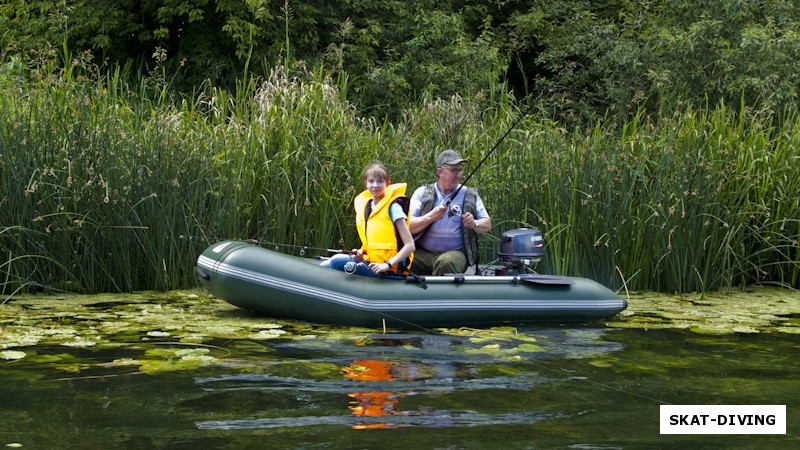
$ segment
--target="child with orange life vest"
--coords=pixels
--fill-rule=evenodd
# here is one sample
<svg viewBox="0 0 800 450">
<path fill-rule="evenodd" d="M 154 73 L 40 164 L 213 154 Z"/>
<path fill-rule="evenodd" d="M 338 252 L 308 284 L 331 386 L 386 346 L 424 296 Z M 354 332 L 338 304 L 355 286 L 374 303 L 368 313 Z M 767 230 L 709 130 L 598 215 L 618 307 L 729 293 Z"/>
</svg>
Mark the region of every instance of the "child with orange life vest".
<svg viewBox="0 0 800 450">
<path fill-rule="evenodd" d="M 408 209 L 409 201 L 405 194 L 407 185 L 404 183 L 390 184 L 388 170 L 381 162 L 373 162 L 364 170 L 365 190 L 356 197 L 354 201 L 356 216 L 356 227 L 362 243 L 362 247 L 353 251 L 353 255 L 343 254 L 333 256 L 325 264 L 332 268 L 365 276 L 402 275 L 410 268 L 415 248 L 414 242 L 408 226 Z"/>
</svg>

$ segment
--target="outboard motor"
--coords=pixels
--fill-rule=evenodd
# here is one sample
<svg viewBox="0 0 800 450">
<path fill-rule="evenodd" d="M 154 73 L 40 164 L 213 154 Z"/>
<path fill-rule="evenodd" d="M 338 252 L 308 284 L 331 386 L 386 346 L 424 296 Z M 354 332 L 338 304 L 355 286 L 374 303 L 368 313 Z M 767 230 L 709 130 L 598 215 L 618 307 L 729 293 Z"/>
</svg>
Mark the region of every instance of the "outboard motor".
<svg viewBox="0 0 800 450">
<path fill-rule="evenodd" d="M 502 234 L 500 241 L 500 250 L 498 254 L 498 262 L 506 267 L 505 273 L 510 275 L 524 273 L 526 273 L 526 268 L 531 267 L 538 263 L 544 255 L 544 241 L 543 234 L 540 230 L 533 228 L 520 228 L 509 230 Z"/>
</svg>

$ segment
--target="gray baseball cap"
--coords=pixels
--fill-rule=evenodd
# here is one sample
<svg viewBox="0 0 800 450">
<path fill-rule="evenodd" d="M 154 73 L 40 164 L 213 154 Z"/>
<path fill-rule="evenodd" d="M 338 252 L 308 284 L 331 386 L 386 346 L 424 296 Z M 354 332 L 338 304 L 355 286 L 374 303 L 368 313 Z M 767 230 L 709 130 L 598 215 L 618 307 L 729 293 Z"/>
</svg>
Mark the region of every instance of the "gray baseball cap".
<svg viewBox="0 0 800 450">
<path fill-rule="evenodd" d="M 452 165 L 460 163 L 468 160 L 461 158 L 459 154 L 455 151 L 451 149 L 448 149 L 439 154 L 436 160 L 436 168 L 440 167 L 445 164 Z"/>
</svg>

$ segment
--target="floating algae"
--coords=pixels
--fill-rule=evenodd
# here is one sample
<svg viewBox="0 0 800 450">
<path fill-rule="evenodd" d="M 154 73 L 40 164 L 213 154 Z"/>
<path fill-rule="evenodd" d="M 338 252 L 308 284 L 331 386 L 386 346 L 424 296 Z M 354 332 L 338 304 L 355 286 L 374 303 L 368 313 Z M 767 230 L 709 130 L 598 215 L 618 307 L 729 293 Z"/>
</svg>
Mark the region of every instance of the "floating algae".
<svg viewBox="0 0 800 450">
<path fill-rule="evenodd" d="M 677 294 L 673 295 L 652 293 L 631 295 L 628 299 L 629 307 L 606 324 L 611 327 L 622 328 L 655 329 L 661 328 L 674 329 L 686 329 L 701 334 L 756 333 L 773 332 L 800 334 L 800 293 L 790 289 L 753 287 L 745 289 L 732 289 L 722 292 L 699 294 Z"/>
<path fill-rule="evenodd" d="M 215 352 L 227 355 L 228 351 L 215 348 L 204 343 L 219 339 L 246 339 L 256 337 L 260 340 L 275 339 L 286 333 L 281 323 L 265 324 L 262 318 L 253 316 L 228 304 L 189 292 L 106 295 L 37 295 L 16 297 L 5 303 L 0 309 L 0 349 L 4 360 L 19 360 L 29 355 L 31 348 L 63 346 L 99 352 L 112 349 L 131 352 L 133 356 L 100 361 L 90 358 L 65 362 L 61 356 L 29 357 L 30 362 L 45 363 L 62 370 L 77 371 L 89 368 L 115 368 L 133 366 L 146 373 L 193 369 L 216 362 Z"/>
<path fill-rule="evenodd" d="M 271 358 L 275 350 L 262 343 L 269 341 L 291 342 L 297 349 L 336 350 L 392 346 L 394 351 L 411 352 L 419 350 L 419 343 L 413 335 L 408 338 L 383 338 L 379 330 L 360 327 L 339 327 L 316 325 L 302 322 L 274 320 L 243 310 L 204 294 L 188 291 L 111 295 L 32 295 L 15 297 L 0 307 L 0 352 L 3 360 L 12 361 L 28 358 L 31 363 L 46 364 L 64 371 L 75 372 L 91 369 L 138 369 L 139 374 L 189 370 L 211 365 L 235 366 L 237 362 L 228 357 L 232 351 L 265 360 Z M 514 361 L 526 354 L 544 351 L 536 343 L 536 339 L 519 332 L 512 326 L 487 329 L 440 329 L 439 333 L 461 339 L 461 344 L 454 348 L 465 355 L 485 355 L 499 360 Z M 47 347 L 52 354 L 53 348 L 69 347 L 82 356 L 69 359 L 62 355 L 40 355 L 30 359 L 33 350 Z M 213 344 L 225 341 L 225 349 Z"/>
<path fill-rule="evenodd" d="M 124 370 L 148 373 L 189 370 L 212 365 L 236 366 L 243 361 L 228 357 L 231 353 L 278 363 L 273 344 L 306 350 L 369 352 L 382 347 L 392 347 L 392 353 L 399 356 L 416 354 L 422 346 L 421 336 L 413 334 L 382 334 L 381 330 L 358 327 L 336 327 L 267 318 L 238 308 L 198 291 L 103 295 L 34 295 L 14 297 L 0 307 L 0 364 L 46 364 L 66 372 L 80 372 L 89 369 Z M 597 328 L 563 328 L 564 333 L 577 335 L 570 341 L 590 343 L 567 349 L 571 357 L 590 356 L 598 351 L 591 343 L 598 341 L 602 328 L 683 329 L 699 334 L 765 333 L 800 333 L 800 293 L 782 289 L 755 288 L 721 293 L 681 295 L 639 294 L 628 297 L 629 309 Z M 488 358 L 502 363 L 531 358 L 540 353 L 563 351 L 513 327 L 496 327 L 487 329 L 461 328 L 426 330 L 451 337 L 456 344 L 441 350 L 460 353 L 464 358 Z M 608 356 L 592 363 L 599 368 L 614 364 Z M 57 352 L 58 347 L 72 348 L 67 352 Z M 46 347 L 51 354 L 40 353 Z M 428 354 L 437 350 L 425 348 Z M 215 344 L 222 341 L 225 348 Z"/>
</svg>

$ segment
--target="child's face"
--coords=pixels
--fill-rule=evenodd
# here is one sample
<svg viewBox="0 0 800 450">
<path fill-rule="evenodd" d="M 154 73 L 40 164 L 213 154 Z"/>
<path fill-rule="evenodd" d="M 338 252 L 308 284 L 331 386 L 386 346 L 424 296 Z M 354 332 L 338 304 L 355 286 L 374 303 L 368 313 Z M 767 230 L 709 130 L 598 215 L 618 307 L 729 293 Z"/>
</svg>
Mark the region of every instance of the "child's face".
<svg viewBox="0 0 800 450">
<path fill-rule="evenodd" d="M 375 177 L 367 177 L 366 182 L 366 187 L 368 191 L 372 194 L 373 198 L 382 198 L 388 182 L 384 179 Z"/>
</svg>

